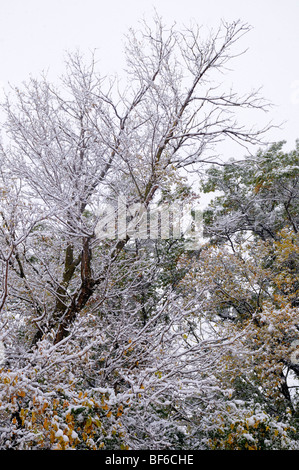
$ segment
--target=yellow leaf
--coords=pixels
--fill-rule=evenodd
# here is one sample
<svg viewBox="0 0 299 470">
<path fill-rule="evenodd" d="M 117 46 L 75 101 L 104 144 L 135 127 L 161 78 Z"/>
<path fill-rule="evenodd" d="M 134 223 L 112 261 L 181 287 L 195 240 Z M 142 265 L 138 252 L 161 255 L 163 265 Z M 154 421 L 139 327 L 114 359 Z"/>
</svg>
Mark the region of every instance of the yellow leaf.
<svg viewBox="0 0 299 470">
<path fill-rule="evenodd" d="M 87 420 L 86 421 L 85 427 L 90 427 L 92 424 L 92 420 L 91 416 L 88 416 Z"/>
<path fill-rule="evenodd" d="M 122 415 L 123 411 L 123 407 L 124 406 L 120 405 L 117 412 L 116 416 L 119 417 Z"/>
</svg>

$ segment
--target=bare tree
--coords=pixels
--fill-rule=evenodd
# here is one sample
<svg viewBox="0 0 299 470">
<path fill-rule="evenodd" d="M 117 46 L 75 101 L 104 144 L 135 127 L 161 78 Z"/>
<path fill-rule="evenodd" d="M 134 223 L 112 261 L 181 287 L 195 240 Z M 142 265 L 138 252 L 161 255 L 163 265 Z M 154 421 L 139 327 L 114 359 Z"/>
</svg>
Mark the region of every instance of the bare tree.
<svg viewBox="0 0 299 470">
<path fill-rule="evenodd" d="M 163 188 L 170 174 L 191 165 L 200 169 L 201 165 L 209 161 L 209 148 L 224 137 L 251 143 L 258 142 L 264 130 L 252 131 L 237 124 L 233 110 L 241 107 L 254 108 L 263 106 L 254 93 L 239 98 L 233 91 L 218 90 L 212 83 L 233 57 L 232 47 L 250 28 L 239 22 L 223 24 L 215 34 L 203 40 L 197 25 L 184 31 L 164 28 L 160 19 L 156 18 L 152 29 L 145 23 L 141 32 L 129 31 L 126 52 L 128 68 L 126 85 L 98 75 L 94 56 L 87 66 L 78 53 L 69 55 L 62 90 L 57 90 L 45 80 L 30 80 L 23 90 L 16 90 L 12 102 L 8 99 L 5 107 L 7 118 L 6 128 L 11 144 L 6 156 L 16 176 L 24 181 L 28 189 L 28 198 L 37 199 L 55 215 L 52 222 L 66 237 L 64 268 L 60 280 L 54 272 L 56 301 L 52 316 L 58 324 L 57 341 L 63 338 L 71 322 L 92 296 L 104 277 L 110 258 L 100 273 L 91 274 L 91 261 L 94 227 L 87 222 L 83 212 L 94 202 L 109 195 L 115 199 L 121 192 L 134 202 L 139 201 L 147 206 L 159 189 Z M 67 287 L 81 264 L 80 282 L 71 298 L 66 295 Z M 126 240 L 117 242 L 113 257 L 124 248 Z"/>
<path fill-rule="evenodd" d="M 140 203 L 147 209 L 156 197 L 159 201 L 166 190 L 182 185 L 182 172 L 189 169 L 200 172 L 203 166 L 211 161 L 211 149 L 223 139 L 232 139 L 243 145 L 259 143 L 266 129 L 259 130 L 247 129 L 236 121 L 236 111 L 243 108 L 264 110 L 264 105 L 256 93 L 240 96 L 215 84 L 234 56 L 233 47 L 250 28 L 238 21 L 230 24 L 222 24 L 218 31 L 203 39 L 198 26 L 178 31 L 175 26 L 168 28 L 156 16 L 152 27 L 143 22 L 141 31 L 129 31 L 126 45 L 127 71 L 125 78 L 102 77 L 98 72 L 95 56 L 87 63 L 78 52 L 69 54 L 66 61 L 66 72 L 59 86 L 49 83 L 46 78 L 29 80 L 21 90 L 14 87 L 3 106 L 7 119 L 3 127 L 6 142 L 1 151 L 2 164 L 18 184 L 18 199 L 23 211 L 28 211 L 26 229 L 16 228 L 6 243 L 3 229 L 0 242 L 11 251 L 1 253 L 4 281 L 0 306 L 9 305 L 10 314 L 18 313 L 27 336 L 19 364 L 25 376 L 30 369 L 30 380 L 43 380 L 57 390 L 73 397 L 68 380 L 58 376 L 57 367 L 63 363 L 63 373 L 71 374 L 72 368 L 83 383 L 95 393 L 117 396 L 116 404 L 130 400 L 131 393 L 139 399 L 146 385 L 147 397 L 142 406 L 148 406 L 153 389 L 157 405 L 162 403 L 159 394 L 174 407 L 174 402 L 181 406 L 182 392 L 173 393 L 177 379 L 191 400 L 199 383 L 214 396 L 214 386 L 206 378 L 201 382 L 200 373 L 217 366 L 217 354 L 211 357 L 212 344 L 220 353 L 235 342 L 240 346 L 240 338 L 221 340 L 217 332 L 210 342 L 202 341 L 193 329 L 191 344 L 186 339 L 190 331 L 194 310 L 200 311 L 201 292 L 190 298 L 177 288 L 179 279 L 167 283 L 161 276 L 166 249 L 160 260 L 155 245 L 132 243 L 129 234 L 114 240 L 100 240 L 95 236 L 101 204 L 108 202 L 114 207 L 122 194 L 129 204 Z M 49 398 L 50 391 L 46 386 L 40 389 L 41 402 Z M 143 438 L 130 436 L 131 445 L 140 446 Z M 184 406 L 177 413 L 182 417 Z M 88 357 L 83 367 L 83 357 Z"/>
</svg>

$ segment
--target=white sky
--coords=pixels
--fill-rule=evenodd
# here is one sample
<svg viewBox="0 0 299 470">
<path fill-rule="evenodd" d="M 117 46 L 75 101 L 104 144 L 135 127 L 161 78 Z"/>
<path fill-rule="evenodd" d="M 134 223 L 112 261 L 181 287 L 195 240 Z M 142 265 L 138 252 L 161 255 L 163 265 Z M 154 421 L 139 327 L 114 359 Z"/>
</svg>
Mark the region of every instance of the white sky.
<svg viewBox="0 0 299 470">
<path fill-rule="evenodd" d="M 282 130 L 271 131 L 269 138 L 276 141 L 287 140 L 287 148 L 294 149 L 295 139 L 299 138 L 298 120 L 299 114 L 299 62 L 298 57 L 299 35 L 299 0 L 252 0 L 248 2 L 236 0 L 79 0 L 0 0 L 0 84 L 6 87 L 7 83 L 17 84 L 28 78 L 30 74 L 37 75 L 46 69 L 50 78 L 60 75 L 63 70 L 63 59 L 66 50 L 72 50 L 78 47 L 84 52 L 98 48 L 98 56 L 105 70 L 120 71 L 123 64 L 123 36 L 129 27 L 136 26 L 141 17 L 151 18 L 154 7 L 167 23 L 187 23 L 191 20 L 207 26 L 218 26 L 222 18 L 227 21 L 240 19 L 252 26 L 253 30 L 242 38 L 240 45 L 241 49 L 249 48 L 246 54 L 233 62 L 233 81 L 241 91 L 249 91 L 253 88 L 263 87 L 262 95 L 276 105 L 267 115 L 267 119 L 280 123 L 287 120 Z M 258 124 L 259 115 L 252 118 Z"/>
</svg>

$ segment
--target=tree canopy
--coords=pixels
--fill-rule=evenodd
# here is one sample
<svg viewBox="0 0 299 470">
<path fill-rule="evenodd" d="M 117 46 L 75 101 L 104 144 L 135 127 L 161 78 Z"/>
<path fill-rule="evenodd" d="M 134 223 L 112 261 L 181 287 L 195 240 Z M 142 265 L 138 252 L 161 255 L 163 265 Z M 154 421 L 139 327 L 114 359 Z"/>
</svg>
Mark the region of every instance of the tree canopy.
<svg viewBox="0 0 299 470">
<path fill-rule="evenodd" d="M 235 44 L 251 28 L 237 20 L 204 37 L 196 24 L 187 29 L 167 28 L 157 16 L 151 26 L 144 22 L 140 31 L 129 30 L 126 46 L 127 69 L 125 78 L 100 76 L 94 54 L 89 60 L 77 52 L 67 54 L 65 74 L 59 83 L 50 83 L 46 77 L 30 78 L 20 89 L 13 86 L 2 105 L 4 116 L 0 154 L 0 331 L 4 350 L 0 374 L 0 449 L 81 449 L 88 450 L 111 449 L 297 449 L 298 403 L 295 391 L 299 372 L 296 356 L 298 332 L 298 145 L 293 152 L 283 153 L 283 142 L 264 148 L 261 140 L 267 129 L 255 129 L 238 122 L 240 108 L 264 111 L 264 103 L 255 91 L 242 96 L 220 84 L 220 75 L 237 55 Z M 244 145 L 261 145 L 257 155 L 219 165 L 212 150 L 226 138 Z M 192 170 L 205 192 L 219 192 L 200 219 L 196 209 L 200 197 L 187 173 Z M 187 215 L 190 231 L 182 221 Z M 198 223 L 204 229 L 199 240 Z"/>
</svg>

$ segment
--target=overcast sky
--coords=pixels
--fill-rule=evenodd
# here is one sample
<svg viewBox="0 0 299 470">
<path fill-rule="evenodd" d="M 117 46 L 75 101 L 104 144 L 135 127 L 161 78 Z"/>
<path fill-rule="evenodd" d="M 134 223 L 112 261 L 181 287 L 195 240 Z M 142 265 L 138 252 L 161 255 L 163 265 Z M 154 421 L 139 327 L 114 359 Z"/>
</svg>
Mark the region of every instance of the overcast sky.
<svg viewBox="0 0 299 470">
<path fill-rule="evenodd" d="M 251 32 L 242 38 L 242 48 L 249 48 L 246 54 L 234 61 L 233 66 L 234 71 L 233 80 L 241 90 L 247 91 L 263 86 L 262 95 L 276 105 L 268 114 L 267 119 L 272 119 L 276 123 L 287 121 L 281 130 L 274 130 L 268 135 L 271 140 L 287 140 L 287 148 L 294 148 L 295 139 L 299 138 L 298 120 L 299 114 L 299 61 L 298 57 L 299 35 L 299 0 L 252 0 L 248 2 L 236 0 L 90 0 L 0 0 L 0 85 L 6 87 L 7 83 L 18 84 L 31 74 L 35 76 L 44 70 L 48 71 L 51 78 L 62 73 L 65 50 L 70 51 L 78 47 L 83 51 L 98 49 L 98 55 L 104 70 L 118 71 L 123 66 L 123 36 L 129 27 L 138 27 L 138 20 L 144 16 L 150 18 L 155 7 L 166 23 L 188 23 L 193 19 L 199 24 L 213 27 L 218 26 L 222 18 L 227 21 L 240 19 L 254 27 Z"/>
</svg>

